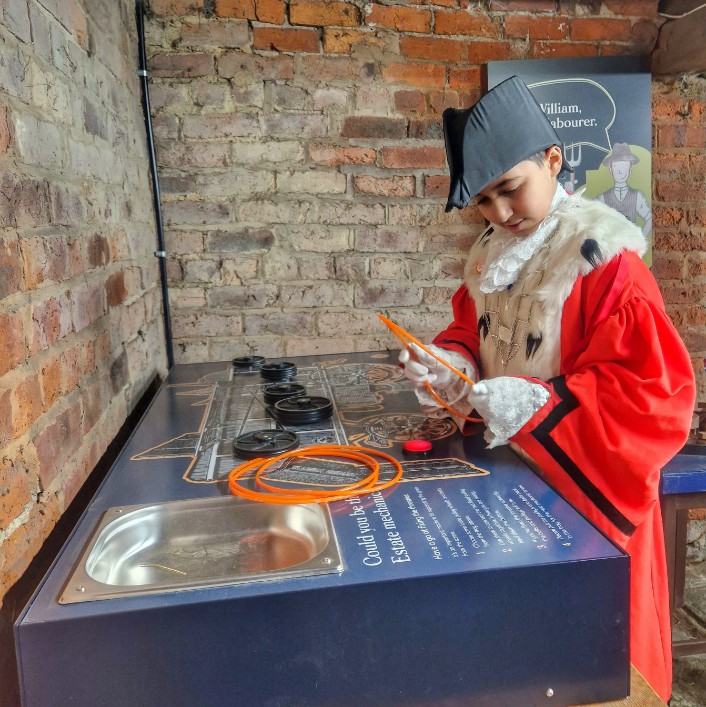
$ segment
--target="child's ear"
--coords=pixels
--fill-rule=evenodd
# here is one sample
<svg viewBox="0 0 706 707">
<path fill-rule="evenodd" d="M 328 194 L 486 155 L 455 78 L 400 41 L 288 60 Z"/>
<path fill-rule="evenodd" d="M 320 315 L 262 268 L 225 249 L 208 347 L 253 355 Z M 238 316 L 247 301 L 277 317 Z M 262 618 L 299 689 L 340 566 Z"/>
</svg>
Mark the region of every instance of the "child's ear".
<svg viewBox="0 0 706 707">
<path fill-rule="evenodd" d="M 555 177 L 560 173 L 563 160 L 563 156 L 561 148 L 557 145 L 553 145 L 545 150 L 545 158 L 548 164 L 552 176 Z"/>
</svg>

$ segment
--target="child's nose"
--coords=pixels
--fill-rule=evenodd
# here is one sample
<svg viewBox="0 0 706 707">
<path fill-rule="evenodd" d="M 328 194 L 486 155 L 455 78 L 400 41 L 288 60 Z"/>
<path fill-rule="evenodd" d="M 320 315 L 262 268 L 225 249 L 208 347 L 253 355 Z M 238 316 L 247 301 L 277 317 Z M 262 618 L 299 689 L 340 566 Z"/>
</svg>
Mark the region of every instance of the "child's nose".
<svg viewBox="0 0 706 707">
<path fill-rule="evenodd" d="M 502 197 L 496 199 L 493 204 L 493 208 L 495 216 L 491 221 L 501 224 L 508 220 L 512 214 L 512 209 L 508 201 Z"/>
</svg>

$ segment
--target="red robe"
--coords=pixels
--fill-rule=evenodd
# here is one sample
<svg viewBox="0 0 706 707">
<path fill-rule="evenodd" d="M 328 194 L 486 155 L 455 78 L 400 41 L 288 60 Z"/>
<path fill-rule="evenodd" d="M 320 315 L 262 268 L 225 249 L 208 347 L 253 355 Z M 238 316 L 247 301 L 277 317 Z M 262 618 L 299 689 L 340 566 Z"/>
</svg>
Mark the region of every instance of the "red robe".
<svg viewBox="0 0 706 707">
<path fill-rule="evenodd" d="M 695 397 L 694 377 L 689 355 L 664 309 L 663 300 L 651 273 L 635 252 L 623 252 L 576 280 L 561 313 L 560 375 L 546 381 L 527 378 L 545 386 L 552 397 L 510 440 L 534 461 L 548 482 L 564 497 L 631 556 L 630 661 L 666 702 L 671 692 L 671 632 L 667 576 L 659 494 L 660 469 L 684 444 L 690 427 Z M 434 343 L 480 361 L 477 307 L 464 284 L 453 297 L 454 323 L 434 339 Z"/>
</svg>

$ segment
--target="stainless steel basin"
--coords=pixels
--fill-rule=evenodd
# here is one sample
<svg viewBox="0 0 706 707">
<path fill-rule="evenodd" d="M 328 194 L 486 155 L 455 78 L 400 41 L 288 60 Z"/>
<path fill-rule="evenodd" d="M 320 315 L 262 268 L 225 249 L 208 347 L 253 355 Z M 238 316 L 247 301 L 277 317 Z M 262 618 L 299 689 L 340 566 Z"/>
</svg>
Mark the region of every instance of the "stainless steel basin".
<svg viewBox="0 0 706 707">
<path fill-rule="evenodd" d="M 250 502 L 228 496 L 157 504 L 111 508 L 104 514 L 59 598 L 59 603 L 69 603 L 319 574 L 342 570 L 341 560 L 328 506 L 316 504 L 281 505 Z"/>
</svg>

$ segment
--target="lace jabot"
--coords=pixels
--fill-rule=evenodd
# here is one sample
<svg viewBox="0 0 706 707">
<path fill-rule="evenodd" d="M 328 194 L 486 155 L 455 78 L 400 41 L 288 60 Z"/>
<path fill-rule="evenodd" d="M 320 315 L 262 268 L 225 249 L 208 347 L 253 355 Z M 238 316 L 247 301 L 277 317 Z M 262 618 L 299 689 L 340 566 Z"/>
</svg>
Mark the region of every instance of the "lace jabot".
<svg viewBox="0 0 706 707">
<path fill-rule="evenodd" d="M 558 206 L 570 198 L 559 182 L 557 186 L 550 206 L 549 213 L 532 234 L 526 237 L 517 237 L 501 227 L 495 227 L 489 248 L 486 262 L 483 268 L 480 280 L 480 290 L 485 294 L 504 289 L 515 282 L 523 265 L 540 249 L 559 221 L 555 212 Z"/>
</svg>

